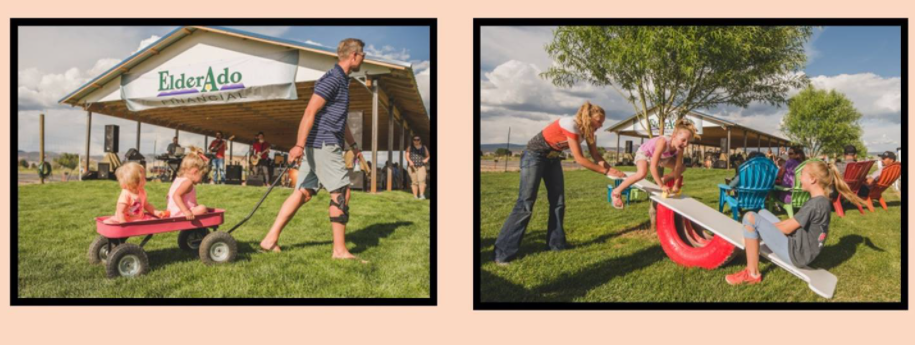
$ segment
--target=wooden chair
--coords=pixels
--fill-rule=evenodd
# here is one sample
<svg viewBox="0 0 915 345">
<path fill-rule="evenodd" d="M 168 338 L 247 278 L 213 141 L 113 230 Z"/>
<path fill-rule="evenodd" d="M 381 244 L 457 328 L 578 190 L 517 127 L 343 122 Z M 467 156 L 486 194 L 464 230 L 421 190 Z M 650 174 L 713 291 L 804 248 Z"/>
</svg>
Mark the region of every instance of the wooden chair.
<svg viewBox="0 0 915 345">
<path fill-rule="evenodd" d="M 866 179 L 867 175 L 875 161 L 863 161 L 861 162 L 851 162 L 847 164 L 844 176 L 844 180 L 845 182 L 853 193 L 857 194 Z M 844 217 L 845 213 L 842 204 L 842 195 L 837 193 L 838 194 L 834 203 L 834 208 L 836 212 L 840 217 Z M 863 207 L 858 204 L 858 208 L 861 214 L 864 214 Z"/>
<path fill-rule="evenodd" d="M 778 170 L 778 168 L 772 161 L 761 156 L 749 160 L 739 167 L 739 179 L 736 196 L 727 195 L 727 191 L 732 190 L 731 187 L 725 184 L 719 184 L 719 212 L 723 212 L 725 204 L 729 205 L 732 211 L 732 215 L 733 219 L 739 221 L 739 210 L 758 210 L 764 208 L 767 195 L 772 191 Z"/>
<path fill-rule="evenodd" d="M 884 210 L 886 210 L 887 206 L 882 194 L 884 190 L 891 186 L 901 175 L 901 164 L 897 162 L 884 167 L 878 179 L 874 183 L 870 190 L 869 194 L 866 199 L 865 203 L 870 211 L 874 213 L 874 209 L 872 199 L 877 199 Z"/>
<path fill-rule="evenodd" d="M 815 158 L 811 158 L 799 164 L 794 171 L 795 175 L 792 189 L 783 186 L 777 185 L 773 188 L 776 193 L 770 198 L 769 207 L 770 211 L 774 212 L 775 204 L 786 210 L 789 218 L 793 217 L 794 209 L 800 209 L 810 198 L 809 192 L 803 190 L 801 186 L 801 175 L 803 168 L 810 161 L 822 161 Z M 780 193 L 777 192 L 790 192 L 790 202 L 783 202 L 780 198 Z"/>
</svg>

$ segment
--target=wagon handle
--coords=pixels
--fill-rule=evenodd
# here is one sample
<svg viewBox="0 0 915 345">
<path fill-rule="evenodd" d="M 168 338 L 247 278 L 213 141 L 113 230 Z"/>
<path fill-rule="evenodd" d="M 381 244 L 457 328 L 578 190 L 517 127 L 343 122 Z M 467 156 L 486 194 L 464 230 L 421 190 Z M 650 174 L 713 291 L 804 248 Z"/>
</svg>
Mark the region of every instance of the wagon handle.
<svg viewBox="0 0 915 345">
<path fill-rule="evenodd" d="M 273 182 L 257 204 L 256 204 L 254 208 L 244 219 L 227 231 L 230 234 L 242 225 L 251 218 L 266 198 L 279 181 L 281 180 L 289 166 L 287 164 Z"/>
</svg>

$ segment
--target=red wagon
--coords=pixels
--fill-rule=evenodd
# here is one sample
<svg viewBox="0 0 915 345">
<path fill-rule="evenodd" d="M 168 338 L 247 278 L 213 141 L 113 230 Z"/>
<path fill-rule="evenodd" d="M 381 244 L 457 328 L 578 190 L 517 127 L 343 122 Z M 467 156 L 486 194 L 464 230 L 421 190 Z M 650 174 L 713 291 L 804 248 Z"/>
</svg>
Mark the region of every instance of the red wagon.
<svg viewBox="0 0 915 345">
<path fill-rule="evenodd" d="M 157 233 L 179 231 L 178 244 L 181 249 L 192 252 L 197 252 L 204 264 L 211 265 L 232 262 L 237 255 L 237 243 L 229 233 L 218 231 L 218 226 L 224 222 L 224 210 L 210 208 L 206 213 L 189 220 L 183 217 L 176 217 L 160 219 L 156 218 L 119 224 L 107 224 L 103 222 L 111 216 L 96 217 L 96 223 L 98 235 L 89 248 L 88 257 L 91 264 L 104 264 L 109 278 L 124 276 L 138 276 L 146 273 L 148 269 L 148 258 L 142 247 Z M 139 245 L 126 242 L 129 237 L 145 236 Z"/>
</svg>

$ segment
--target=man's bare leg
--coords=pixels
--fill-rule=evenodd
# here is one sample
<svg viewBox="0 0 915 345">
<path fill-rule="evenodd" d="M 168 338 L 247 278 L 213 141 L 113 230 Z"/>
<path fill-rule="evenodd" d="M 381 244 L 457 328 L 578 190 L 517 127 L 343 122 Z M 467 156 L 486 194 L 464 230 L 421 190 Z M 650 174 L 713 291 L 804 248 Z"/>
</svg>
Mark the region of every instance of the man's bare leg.
<svg viewBox="0 0 915 345">
<path fill-rule="evenodd" d="M 310 200 L 311 196 L 310 191 L 306 189 L 296 189 L 286 200 L 279 211 L 275 221 L 265 238 L 261 241 L 260 246 L 263 250 L 270 251 L 279 252 L 278 239 L 283 229 L 295 214 L 299 208 Z"/>
<path fill-rule="evenodd" d="M 337 259 L 360 259 L 349 252 L 345 243 L 345 233 L 346 225 L 341 223 L 331 221 L 333 237 L 333 249 L 332 258 Z M 338 217 L 344 215 L 343 210 L 335 206 L 331 205 L 329 208 L 329 217 Z M 348 205 L 350 197 L 350 191 L 347 187 L 344 197 L 346 206 Z M 330 193 L 331 200 L 337 200 L 341 193 Z M 365 259 L 360 261 L 366 263 Z"/>
</svg>

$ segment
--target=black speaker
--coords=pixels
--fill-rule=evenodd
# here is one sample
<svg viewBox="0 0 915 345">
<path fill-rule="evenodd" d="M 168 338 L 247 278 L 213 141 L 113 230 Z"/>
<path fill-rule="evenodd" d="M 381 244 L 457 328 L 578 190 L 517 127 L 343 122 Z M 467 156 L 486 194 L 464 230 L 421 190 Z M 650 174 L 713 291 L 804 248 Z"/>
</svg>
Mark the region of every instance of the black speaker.
<svg viewBox="0 0 915 345">
<path fill-rule="evenodd" d="M 111 153 L 115 153 L 119 152 L 118 146 L 119 144 L 119 126 L 115 125 L 105 125 L 105 143 L 104 141 L 105 148 L 105 152 Z"/>
<path fill-rule="evenodd" d="M 226 184 L 240 185 L 242 180 L 242 165 L 227 165 L 226 168 Z"/>
<path fill-rule="evenodd" d="M 125 161 L 145 161 L 145 157 L 141 154 L 140 154 L 138 150 L 134 148 L 131 148 L 125 153 L 124 158 Z"/>
<path fill-rule="evenodd" d="M 630 154 L 634 153 L 633 152 L 633 141 L 629 140 L 628 139 L 625 143 L 625 153 Z"/>
<path fill-rule="evenodd" d="M 98 178 L 101 179 L 113 179 L 114 175 L 111 171 L 111 167 L 109 163 L 98 163 Z"/>
<path fill-rule="evenodd" d="M 263 176 L 253 174 L 248 176 L 246 183 L 247 186 L 263 186 L 265 185 L 264 178 Z"/>
</svg>

